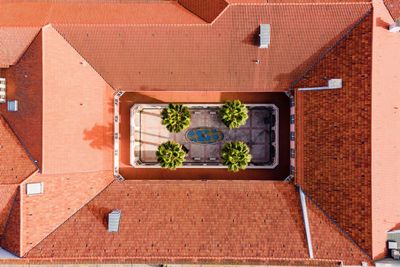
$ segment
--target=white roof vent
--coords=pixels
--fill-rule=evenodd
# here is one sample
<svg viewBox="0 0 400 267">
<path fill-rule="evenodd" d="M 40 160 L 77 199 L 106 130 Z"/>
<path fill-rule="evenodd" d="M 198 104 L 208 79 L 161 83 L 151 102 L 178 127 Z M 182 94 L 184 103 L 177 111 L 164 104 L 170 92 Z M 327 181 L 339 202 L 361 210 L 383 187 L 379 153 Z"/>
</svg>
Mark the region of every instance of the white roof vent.
<svg viewBox="0 0 400 267">
<path fill-rule="evenodd" d="M 30 183 L 26 184 L 26 187 L 27 195 L 35 195 L 42 194 L 44 191 L 44 186 L 43 182 L 40 182 L 36 183 Z"/>
<path fill-rule="evenodd" d="M 108 214 L 108 232 L 117 232 L 119 231 L 119 227 L 121 215 L 121 211 L 119 210 L 113 210 L 112 212 Z"/>
<path fill-rule="evenodd" d="M 261 24 L 260 27 L 260 31 L 259 38 L 260 36 L 259 43 L 259 48 L 268 48 L 270 43 L 270 39 L 271 29 L 270 24 Z"/>
<path fill-rule="evenodd" d="M 8 111 L 13 112 L 19 111 L 18 110 L 18 100 L 11 100 L 7 102 L 8 106 L 7 105 Z"/>
</svg>

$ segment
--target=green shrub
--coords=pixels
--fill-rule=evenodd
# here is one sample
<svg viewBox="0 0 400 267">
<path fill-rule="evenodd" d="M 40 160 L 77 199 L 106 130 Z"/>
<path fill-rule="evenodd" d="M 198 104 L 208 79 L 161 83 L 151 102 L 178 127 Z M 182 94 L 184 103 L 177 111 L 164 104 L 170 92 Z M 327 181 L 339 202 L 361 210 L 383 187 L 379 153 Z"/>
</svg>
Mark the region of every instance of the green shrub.
<svg viewBox="0 0 400 267">
<path fill-rule="evenodd" d="M 190 113 L 188 107 L 184 106 L 180 104 L 169 104 L 168 107 L 164 108 L 161 113 L 162 120 L 162 124 L 166 126 L 167 129 L 171 132 L 177 133 L 190 126 Z"/>
<path fill-rule="evenodd" d="M 168 141 L 166 142 L 161 144 L 156 152 L 157 160 L 160 163 L 161 167 L 166 168 L 171 170 L 175 170 L 177 167 L 182 166 L 185 159 L 186 153 L 184 150 L 182 145 L 177 143 L 173 141 Z"/>
<path fill-rule="evenodd" d="M 249 147 L 243 142 L 241 141 L 236 141 L 234 142 L 229 142 L 224 145 L 221 153 L 221 157 L 224 165 L 227 166 L 229 171 L 237 172 L 237 171 L 246 169 L 246 168 L 251 160 L 251 156 Z"/>
<path fill-rule="evenodd" d="M 224 124 L 231 129 L 240 127 L 240 126 L 245 124 L 248 118 L 248 110 L 246 106 L 239 101 L 241 100 L 230 100 L 232 101 L 228 101 L 220 108 L 219 113 L 221 119 Z"/>
</svg>

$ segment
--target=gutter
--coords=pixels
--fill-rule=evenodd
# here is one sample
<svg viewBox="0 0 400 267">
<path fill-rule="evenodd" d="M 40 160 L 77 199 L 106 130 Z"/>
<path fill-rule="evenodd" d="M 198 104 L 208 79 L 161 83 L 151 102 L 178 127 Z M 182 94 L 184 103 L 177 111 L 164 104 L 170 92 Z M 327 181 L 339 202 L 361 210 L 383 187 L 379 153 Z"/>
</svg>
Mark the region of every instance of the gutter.
<svg viewBox="0 0 400 267">
<path fill-rule="evenodd" d="M 299 186 L 298 190 L 299 188 L 300 199 L 302 212 L 304 225 L 305 229 L 307 243 L 309 255 L 309 256 L 312 260 L 314 257 L 312 243 L 311 233 L 309 225 L 308 214 L 307 210 L 305 194 Z"/>
</svg>

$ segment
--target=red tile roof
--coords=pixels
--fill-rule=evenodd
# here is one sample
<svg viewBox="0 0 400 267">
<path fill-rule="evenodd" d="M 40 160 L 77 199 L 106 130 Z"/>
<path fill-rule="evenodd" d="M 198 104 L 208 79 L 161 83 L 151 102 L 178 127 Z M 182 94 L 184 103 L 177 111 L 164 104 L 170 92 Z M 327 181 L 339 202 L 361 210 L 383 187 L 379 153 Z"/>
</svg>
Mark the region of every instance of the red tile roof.
<svg viewBox="0 0 400 267">
<path fill-rule="evenodd" d="M 296 122 L 297 158 L 296 181 L 321 207 L 343 229 L 370 255 L 372 254 L 371 191 L 371 74 L 372 52 L 372 14 L 370 14 L 357 26 L 314 67 L 295 87 L 302 87 L 325 86 L 328 78 L 343 78 L 343 88 L 338 90 L 308 91 L 302 92 L 296 91 Z"/>
<path fill-rule="evenodd" d="M 147 182 L 124 181 L 114 183 L 27 254 L 27 258 L 36 259 L 52 257 L 54 259 L 68 259 L 75 258 L 82 259 L 98 258 L 103 260 L 118 259 L 149 262 L 163 259 L 169 262 L 220 261 L 224 262 L 232 261 L 265 263 L 299 261 L 307 261 L 308 255 L 298 193 L 293 185 L 281 182 L 167 182 L 163 181 Z M 327 218 L 312 202 L 307 201 L 316 260 L 336 263 L 342 259 L 347 264 L 359 264 L 370 259 Z M 120 231 L 114 235 L 107 232 L 107 214 L 114 209 L 122 209 Z M 329 241 L 325 239 L 326 233 L 330 235 Z M 84 232 L 80 229 L 91 229 Z"/>
<path fill-rule="evenodd" d="M 330 259 L 334 258 L 343 260 L 346 265 L 361 265 L 362 262 L 371 262 L 371 258 L 367 255 L 350 239 L 343 233 L 341 229 L 336 226 L 316 205 L 316 204 L 308 199 L 307 202 L 307 208 L 309 219 L 314 255 L 317 259 Z"/>
<path fill-rule="evenodd" d="M 42 171 L 46 174 L 85 172 L 93 172 L 113 169 L 113 95 L 114 91 L 93 69 L 50 25 L 42 29 L 43 39 L 43 71 L 44 75 L 43 82 L 43 164 Z"/>
<path fill-rule="evenodd" d="M 23 255 L 36 245 L 92 199 L 115 179 L 113 175 L 112 171 L 104 171 L 100 172 L 87 172 L 56 175 L 43 175 L 36 173 L 22 183 L 22 196 L 21 201 L 22 205 L 21 216 L 21 223 L 23 226 L 21 230 L 21 255 Z M 43 182 L 44 186 L 44 194 L 36 196 L 27 196 L 25 191 L 26 183 L 31 183 L 34 182 Z"/>
<path fill-rule="evenodd" d="M 280 182 L 173 182 L 164 181 L 146 182 L 126 181 L 124 182 L 115 182 L 97 197 L 73 216 L 26 255 L 29 258 L 116 258 L 145 259 L 149 260 L 162 259 L 187 259 L 193 261 L 200 259 L 228 260 L 233 259 L 252 260 L 274 258 L 308 258 L 303 225 L 298 195 L 293 185 Z M 106 216 L 112 209 L 122 209 L 122 219 L 119 233 L 111 234 L 107 232 Z M 286 234 L 290 228 L 290 235 Z"/>
<path fill-rule="evenodd" d="M 0 153 L 1 157 L 0 172 L 0 185 L 9 184 L 17 184 L 24 180 L 36 170 L 36 167 L 28 156 L 25 149 L 23 147 L 8 124 L 0 113 Z"/>
<path fill-rule="evenodd" d="M 42 36 L 40 32 L 35 38 L 16 65 L 14 65 L 2 71 L 2 77 L 6 78 L 7 88 L 7 100 L 19 100 L 18 112 L 7 112 L 7 104 L 0 105 L 0 112 L 6 119 L 33 159 L 38 161 L 38 165 L 41 166 L 42 160 Z"/>
<path fill-rule="evenodd" d="M 400 2 L 397 0 L 384 0 L 384 2 L 386 6 L 390 12 L 391 16 L 392 14 L 393 19 L 400 19 Z"/>
<path fill-rule="evenodd" d="M 61 1 L 32 0 L 28 1 L 8 1 L 2 4 L 2 14 L 0 21 L 0 26 L 26 26 L 41 27 L 47 24 L 102 24 L 106 25 L 135 24 L 206 24 L 203 20 L 180 5 L 175 1 L 120 1 L 117 3 L 110 1 L 77 1 L 71 0 Z"/>
<path fill-rule="evenodd" d="M 18 187 L 14 200 L 12 204 L 4 232 L 0 241 L 0 247 L 1 247 L 18 256 L 20 252 L 21 230 L 21 223 L 20 219 L 21 213 L 21 206 L 20 187 Z"/>
<path fill-rule="evenodd" d="M 178 0 L 178 3 L 192 12 L 207 22 L 210 23 L 215 20 L 220 13 L 227 7 L 228 3 L 224 0 Z"/>
<path fill-rule="evenodd" d="M 7 223 L 14 200 L 16 196 L 18 185 L 0 185 L 0 240 L 1 240 Z"/>
<path fill-rule="evenodd" d="M 185 26 L 152 25 L 144 26 L 124 25 L 113 27 L 102 25 L 58 25 L 54 26 L 113 88 L 128 91 L 151 90 L 180 90 L 285 91 L 293 80 L 297 78 L 312 63 L 352 25 L 371 9 L 371 4 L 360 4 L 300 5 L 230 5 L 213 24 Z M 271 37 L 272 41 L 270 49 L 259 49 L 255 41 L 260 23 L 271 23 L 272 27 Z M 288 16 L 293 21 L 302 21 L 302 23 L 288 23 Z M 262 63 L 254 64 L 257 59 Z"/>
<path fill-rule="evenodd" d="M 0 39 L 2 43 L 0 47 L 0 67 L 8 67 L 15 64 L 25 51 L 34 38 L 41 29 L 38 27 L 0 27 Z"/>
</svg>

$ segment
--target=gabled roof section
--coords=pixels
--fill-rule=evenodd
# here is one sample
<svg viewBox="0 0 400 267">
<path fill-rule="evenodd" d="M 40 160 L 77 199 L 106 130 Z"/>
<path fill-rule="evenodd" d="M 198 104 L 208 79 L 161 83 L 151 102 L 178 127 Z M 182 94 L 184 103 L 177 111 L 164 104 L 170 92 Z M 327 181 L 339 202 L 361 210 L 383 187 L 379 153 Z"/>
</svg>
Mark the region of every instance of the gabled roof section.
<svg viewBox="0 0 400 267">
<path fill-rule="evenodd" d="M 285 91 L 293 80 L 299 77 L 327 48 L 331 46 L 355 23 L 372 8 L 369 3 L 353 4 L 301 5 L 229 5 L 213 24 L 209 25 L 175 26 L 177 25 L 152 25 L 144 26 L 122 25 L 113 27 L 97 25 L 53 25 L 59 32 L 113 88 L 128 91 L 153 90 L 173 90 L 264 91 Z M 257 39 L 260 22 L 271 24 L 271 46 L 267 49 L 259 49 Z M 288 18 L 299 23 L 288 23 Z"/>
<path fill-rule="evenodd" d="M 22 191 L 21 200 L 22 205 L 21 214 L 21 225 L 23 225 L 21 232 L 21 255 L 23 255 L 45 238 L 97 195 L 112 182 L 115 181 L 112 171 L 103 171 L 99 172 L 92 172 L 76 173 L 57 175 L 44 175 L 36 173 L 30 177 L 21 184 Z M 44 193 L 33 197 L 26 195 L 26 183 L 42 182 L 44 186 Z"/>
<path fill-rule="evenodd" d="M 400 1 L 396 0 L 384 0 L 384 2 L 386 6 L 394 20 L 399 19 L 400 19 Z"/>
<path fill-rule="evenodd" d="M 18 112 L 8 112 L 6 104 L 0 104 L 0 112 L 7 121 L 15 134 L 26 149 L 33 161 L 37 161 L 37 164 L 40 168 L 42 161 L 42 73 L 42 35 L 40 31 L 34 39 L 18 62 L 9 68 L 1 70 L 1 77 L 6 78 L 7 88 L 7 100 L 18 100 L 19 105 Z M 13 165 L 22 164 L 17 161 L 13 161 Z"/>
<path fill-rule="evenodd" d="M 370 13 L 310 71 L 302 79 L 294 88 L 324 86 L 330 78 L 343 78 L 343 88 L 335 90 L 307 91 L 300 92 L 296 90 L 296 181 L 311 198 L 368 254 L 372 255 L 371 191 L 371 80 L 372 58 L 372 13 Z"/>
<path fill-rule="evenodd" d="M 24 180 L 36 170 L 36 167 L 28 156 L 26 151 L 17 138 L 4 118 L 0 112 L 0 153 L 1 157 L 0 172 L 0 185 L 9 184 L 17 184 Z M 1 228 L 1 222 L 0 224 L 0 230 Z"/>
<path fill-rule="evenodd" d="M 102 78 L 50 25 L 43 29 L 43 71 L 44 75 L 43 84 L 43 159 L 42 173 L 47 174 L 55 174 L 81 172 L 93 172 L 113 169 L 113 95 L 114 91 Z"/>
<path fill-rule="evenodd" d="M 40 27 L 0 27 L 0 68 L 5 68 L 15 64 L 19 59 L 33 40 L 40 30 Z"/>
<path fill-rule="evenodd" d="M 228 3 L 224 0 L 178 0 L 179 3 L 186 8 L 207 22 L 210 23 L 215 20 L 220 13 L 227 7 Z"/>
<path fill-rule="evenodd" d="M 82 259 L 95 258 L 99 260 L 114 259 L 140 259 L 147 262 L 165 259 L 169 262 L 176 262 L 183 259 L 192 262 L 201 260 L 226 261 L 235 259 L 244 262 L 293 259 L 294 254 L 296 259 L 308 260 L 308 255 L 298 194 L 293 185 L 281 182 L 176 182 L 157 181 L 153 182 L 126 181 L 115 182 L 78 212 L 29 252 L 25 257 L 35 259 L 52 257 L 56 260 L 62 258 L 71 258 Z M 120 209 L 122 213 L 119 233 L 110 234 L 107 230 L 106 215 L 114 209 Z"/>
</svg>

